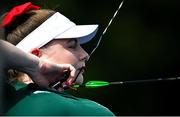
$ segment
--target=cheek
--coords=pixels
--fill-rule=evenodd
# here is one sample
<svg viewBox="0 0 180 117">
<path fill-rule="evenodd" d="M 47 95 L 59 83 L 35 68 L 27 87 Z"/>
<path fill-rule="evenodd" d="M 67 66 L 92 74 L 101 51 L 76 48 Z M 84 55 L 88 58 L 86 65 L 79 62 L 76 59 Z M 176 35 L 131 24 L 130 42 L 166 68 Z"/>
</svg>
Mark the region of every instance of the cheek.
<svg viewBox="0 0 180 117">
<path fill-rule="evenodd" d="M 74 55 L 76 54 L 74 54 L 69 51 L 63 51 L 56 53 L 56 54 L 54 58 L 56 62 L 56 63 L 63 64 L 69 64 L 76 65 L 78 62 L 78 58 Z"/>
</svg>

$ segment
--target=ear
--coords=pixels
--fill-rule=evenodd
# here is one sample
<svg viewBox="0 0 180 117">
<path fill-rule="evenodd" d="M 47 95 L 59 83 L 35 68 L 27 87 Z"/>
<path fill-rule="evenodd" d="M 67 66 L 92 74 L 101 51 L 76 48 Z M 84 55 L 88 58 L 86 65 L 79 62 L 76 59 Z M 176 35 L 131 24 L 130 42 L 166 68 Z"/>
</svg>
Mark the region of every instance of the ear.
<svg viewBox="0 0 180 117">
<path fill-rule="evenodd" d="M 34 48 L 31 52 L 31 54 L 36 55 L 34 56 L 41 57 L 42 55 L 42 53 L 40 49 L 38 48 Z"/>
</svg>

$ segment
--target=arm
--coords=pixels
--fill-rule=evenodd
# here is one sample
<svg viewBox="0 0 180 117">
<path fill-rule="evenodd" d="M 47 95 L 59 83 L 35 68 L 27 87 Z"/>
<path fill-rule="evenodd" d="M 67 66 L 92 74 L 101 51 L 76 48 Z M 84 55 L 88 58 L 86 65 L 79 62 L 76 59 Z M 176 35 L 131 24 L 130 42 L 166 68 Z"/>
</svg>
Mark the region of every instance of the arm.
<svg viewBox="0 0 180 117">
<path fill-rule="evenodd" d="M 11 69 L 15 69 L 26 73 L 29 74 L 32 69 L 37 67 L 39 63 L 39 59 L 37 57 L 30 54 L 27 54 L 23 52 L 17 48 L 13 45 L 9 43 L 2 40 L 0 40 L 0 66 L 1 72 L 5 73 L 3 72 L 6 70 Z"/>
<path fill-rule="evenodd" d="M 3 112 L 3 108 L 6 102 L 4 96 L 6 85 L 5 80 L 7 80 L 6 71 L 9 69 L 15 69 L 19 71 L 27 73 L 32 79 L 35 83 L 42 87 L 49 87 L 49 85 L 50 83 L 58 80 L 64 75 L 64 71 L 70 71 L 70 74 L 68 79 L 66 80 L 69 81 L 74 81 L 69 79 L 74 79 L 75 75 L 75 69 L 72 65 L 68 64 L 60 64 L 62 65 L 52 63 L 47 61 L 42 60 L 35 56 L 34 55 L 25 53 L 11 44 L 2 40 L 0 40 L 0 116 Z M 70 84 L 73 82 L 67 82 Z"/>
<path fill-rule="evenodd" d="M 42 60 L 35 56 L 34 55 L 25 53 L 11 44 L 2 40 L 0 40 L 0 77 L 1 81 L 0 83 L 2 84 L 4 78 L 5 80 L 5 71 L 7 71 L 9 69 L 15 69 L 22 72 L 27 73 L 35 83 L 42 87 L 48 87 L 48 85 L 63 76 L 65 71 L 70 71 L 70 75 L 68 79 L 74 79 L 75 75 L 75 69 L 72 65 L 68 64 L 60 64 L 62 65 L 52 63 L 48 61 Z M 72 80 L 67 80 L 70 81 L 74 81 Z"/>
</svg>

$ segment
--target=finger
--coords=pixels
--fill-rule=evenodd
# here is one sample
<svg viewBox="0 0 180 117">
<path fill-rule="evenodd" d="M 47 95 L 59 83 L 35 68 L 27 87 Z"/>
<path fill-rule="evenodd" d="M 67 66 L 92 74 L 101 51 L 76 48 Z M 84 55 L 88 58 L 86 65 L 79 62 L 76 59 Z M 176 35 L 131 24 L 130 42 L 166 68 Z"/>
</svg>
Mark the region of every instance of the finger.
<svg viewBox="0 0 180 117">
<path fill-rule="evenodd" d="M 71 86 L 76 76 L 76 69 L 74 67 L 70 67 L 70 75 L 68 79 L 67 78 L 67 83 L 70 87 Z"/>
<path fill-rule="evenodd" d="M 68 78 L 67 81 L 68 86 L 72 86 L 73 84 L 74 78 Z"/>
<path fill-rule="evenodd" d="M 76 69 L 71 65 L 69 69 L 70 69 L 70 76 L 71 78 L 75 78 L 76 73 Z"/>
<path fill-rule="evenodd" d="M 60 80 L 62 83 L 66 82 L 68 86 L 70 86 L 75 78 L 76 73 L 76 69 L 74 68 L 75 67 L 70 64 L 56 64 L 57 67 L 60 68 L 61 77 L 63 72 L 63 74 L 66 79 L 62 80 L 64 79 L 60 79 Z M 57 88 L 60 86 L 55 87 Z M 65 74 L 68 73 L 67 75 Z"/>
<path fill-rule="evenodd" d="M 76 73 L 76 69 L 74 68 L 75 67 L 70 64 L 62 64 L 62 68 L 65 70 L 66 70 L 70 71 L 69 78 L 75 78 Z"/>
</svg>

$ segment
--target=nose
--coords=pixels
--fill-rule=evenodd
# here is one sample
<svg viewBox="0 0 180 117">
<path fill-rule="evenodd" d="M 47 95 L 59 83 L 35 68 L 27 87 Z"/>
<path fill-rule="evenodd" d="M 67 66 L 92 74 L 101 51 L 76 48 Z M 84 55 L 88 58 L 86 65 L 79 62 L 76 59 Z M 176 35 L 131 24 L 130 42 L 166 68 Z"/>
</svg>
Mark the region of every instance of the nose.
<svg viewBox="0 0 180 117">
<path fill-rule="evenodd" d="M 89 58 L 89 54 L 81 47 L 80 57 L 80 61 L 87 61 Z"/>
</svg>

